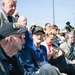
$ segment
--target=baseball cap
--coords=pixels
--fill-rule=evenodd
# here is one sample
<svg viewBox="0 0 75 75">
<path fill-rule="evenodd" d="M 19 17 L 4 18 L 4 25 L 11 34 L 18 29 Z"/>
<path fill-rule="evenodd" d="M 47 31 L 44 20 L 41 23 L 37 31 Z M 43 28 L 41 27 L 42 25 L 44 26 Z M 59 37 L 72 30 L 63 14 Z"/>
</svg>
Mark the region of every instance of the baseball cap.
<svg viewBox="0 0 75 75">
<path fill-rule="evenodd" d="M 52 43 L 52 47 L 58 50 L 62 50 L 56 43 Z"/>
<path fill-rule="evenodd" d="M 32 34 L 34 34 L 38 32 L 42 32 L 44 35 L 45 33 L 42 27 L 40 26 L 35 26 L 32 31 Z"/>
<path fill-rule="evenodd" d="M 5 38 L 6 37 L 7 37 L 13 34 L 21 34 L 25 32 L 27 30 L 26 27 L 23 27 L 21 30 L 20 28 L 16 26 L 16 27 L 11 24 L 13 23 L 7 23 L 7 26 L 5 23 L 0 29 L 0 40 Z"/>
</svg>

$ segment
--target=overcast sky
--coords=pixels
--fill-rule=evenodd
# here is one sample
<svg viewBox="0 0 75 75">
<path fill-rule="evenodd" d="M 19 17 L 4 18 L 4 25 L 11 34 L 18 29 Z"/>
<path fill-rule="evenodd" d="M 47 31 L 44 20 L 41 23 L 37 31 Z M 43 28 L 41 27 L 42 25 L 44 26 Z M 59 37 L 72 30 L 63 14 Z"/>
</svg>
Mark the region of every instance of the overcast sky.
<svg viewBox="0 0 75 75">
<path fill-rule="evenodd" d="M 27 27 L 30 27 L 31 25 L 31 23 L 35 23 L 37 25 L 41 25 L 43 28 L 46 22 L 47 24 L 48 22 L 52 24 L 53 24 L 53 4 L 52 6 L 53 3 L 52 2 L 53 0 L 18 0 L 17 7 L 17 11 L 19 12 L 20 16 L 22 15 L 26 16 L 28 20 L 28 24 Z M 61 29 L 63 29 L 65 25 L 66 22 L 69 21 L 70 21 L 72 26 L 75 26 L 75 0 L 54 0 L 55 13 L 55 24 Z M 1 0 L 0 0 L 0 4 L 1 2 Z M 1 5 L 0 7 L 1 9 Z"/>
</svg>

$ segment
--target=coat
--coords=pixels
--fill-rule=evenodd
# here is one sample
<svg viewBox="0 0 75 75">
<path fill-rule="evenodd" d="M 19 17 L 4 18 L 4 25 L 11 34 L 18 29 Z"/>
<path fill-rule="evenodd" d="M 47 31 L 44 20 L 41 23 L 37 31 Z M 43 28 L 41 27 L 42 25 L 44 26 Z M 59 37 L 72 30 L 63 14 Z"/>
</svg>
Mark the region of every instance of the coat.
<svg viewBox="0 0 75 75">
<path fill-rule="evenodd" d="M 23 67 L 16 56 L 14 56 L 11 58 L 6 55 L 1 46 L 0 49 L 0 75 L 24 75 L 24 68 Z"/>
<path fill-rule="evenodd" d="M 8 20 L 6 12 L 2 9 L 0 11 L 0 27 L 1 27 L 5 24 L 9 23 L 9 20 Z M 16 22 L 15 18 L 12 17 L 13 24 L 15 22 Z"/>
</svg>

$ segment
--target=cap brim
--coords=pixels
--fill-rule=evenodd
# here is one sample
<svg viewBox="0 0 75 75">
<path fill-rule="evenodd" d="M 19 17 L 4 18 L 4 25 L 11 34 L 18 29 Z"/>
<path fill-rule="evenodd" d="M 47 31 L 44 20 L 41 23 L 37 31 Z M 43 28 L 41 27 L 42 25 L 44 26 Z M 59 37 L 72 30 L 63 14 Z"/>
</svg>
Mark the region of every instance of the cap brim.
<svg viewBox="0 0 75 75">
<path fill-rule="evenodd" d="M 52 42 L 52 47 L 56 49 L 57 50 L 62 50 L 57 44 L 53 43 Z"/>
<path fill-rule="evenodd" d="M 37 33 L 38 32 L 42 32 L 44 34 L 46 33 L 43 31 L 38 30 L 40 31 L 34 31 L 33 34 Z"/>
<path fill-rule="evenodd" d="M 13 34 L 21 34 L 26 32 L 27 28 L 26 27 L 22 27 L 24 28 L 20 29 L 15 33 Z"/>
<path fill-rule="evenodd" d="M 14 34 L 20 34 L 25 33 L 26 29 L 27 31 L 26 27 L 24 27 L 20 29 L 16 27 L 14 28 L 12 24 L 13 23 L 8 23 L 7 25 L 3 25 L 0 29 L 0 37 L 1 35 L 0 40 L 5 38 L 6 37 L 7 37 Z"/>
</svg>

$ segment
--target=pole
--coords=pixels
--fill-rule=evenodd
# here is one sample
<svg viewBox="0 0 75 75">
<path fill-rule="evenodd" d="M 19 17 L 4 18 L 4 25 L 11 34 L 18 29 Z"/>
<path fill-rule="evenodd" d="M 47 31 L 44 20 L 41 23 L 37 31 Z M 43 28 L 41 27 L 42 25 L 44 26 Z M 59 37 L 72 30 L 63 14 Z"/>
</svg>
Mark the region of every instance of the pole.
<svg viewBox="0 0 75 75">
<path fill-rule="evenodd" d="M 54 4 L 54 0 L 52 0 L 53 8 L 53 24 L 55 24 L 55 11 Z"/>
<path fill-rule="evenodd" d="M 74 27 L 75 25 L 75 12 L 74 14 Z"/>
</svg>

